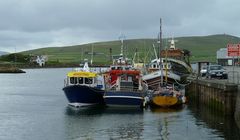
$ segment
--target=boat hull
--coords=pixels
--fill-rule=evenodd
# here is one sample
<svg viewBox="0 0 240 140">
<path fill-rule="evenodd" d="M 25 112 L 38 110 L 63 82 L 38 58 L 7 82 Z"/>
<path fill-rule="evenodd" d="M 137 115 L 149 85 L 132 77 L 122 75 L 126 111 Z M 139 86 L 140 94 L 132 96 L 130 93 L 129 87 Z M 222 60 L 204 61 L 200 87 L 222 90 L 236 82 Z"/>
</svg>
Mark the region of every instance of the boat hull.
<svg viewBox="0 0 240 140">
<path fill-rule="evenodd" d="M 161 95 L 153 97 L 152 101 L 153 105 L 161 107 L 170 107 L 175 105 L 179 102 L 178 101 L 177 97 L 169 96 L 162 96 Z"/>
<path fill-rule="evenodd" d="M 155 95 L 155 97 L 154 95 L 150 101 L 150 105 L 153 107 L 164 107 L 162 108 L 174 107 L 184 104 L 184 102 L 182 98 L 177 97 L 173 96 L 159 95 Z"/>
<path fill-rule="evenodd" d="M 143 106 L 144 99 L 141 92 L 125 91 L 106 91 L 104 96 L 103 97 L 106 105 L 110 107 L 132 107 L 139 108 Z"/>
<path fill-rule="evenodd" d="M 98 104 L 104 104 L 103 96 L 104 92 L 105 91 L 94 87 L 90 87 L 82 85 L 70 85 L 72 86 L 67 86 L 63 88 L 63 90 L 69 102 L 69 105 L 74 106 L 86 106 Z"/>
<path fill-rule="evenodd" d="M 151 73 L 150 73 L 143 76 L 143 80 L 147 82 L 149 89 L 155 90 L 158 89 L 159 86 L 161 81 L 161 71 L 156 71 Z M 180 81 L 181 79 L 181 77 L 180 76 L 170 72 L 168 72 L 167 77 L 168 77 L 167 79 L 167 83 L 176 83 L 176 81 Z M 165 73 L 163 73 L 163 79 L 165 82 Z"/>
</svg>

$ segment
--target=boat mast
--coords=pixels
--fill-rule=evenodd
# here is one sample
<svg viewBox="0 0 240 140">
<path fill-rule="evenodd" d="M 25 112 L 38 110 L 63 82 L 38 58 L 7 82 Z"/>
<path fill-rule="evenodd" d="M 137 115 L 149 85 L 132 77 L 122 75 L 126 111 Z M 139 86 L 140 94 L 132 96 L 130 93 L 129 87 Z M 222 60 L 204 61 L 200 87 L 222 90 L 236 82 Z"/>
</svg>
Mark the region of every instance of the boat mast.
<svg viewBox="0 0 240 140">
<path fill-rule="evenodd" d="M 121 49 L 120 56 L 124 57 L 124 43 L 125 35 L 121 33 L 120 37 L 119 38 L 121 42 Z"/>
<path fill-rule="evenodd" d="M 168 56 L 167 57 L 168 53 L 167 45 L 166 45 L 165 50 L 165 61 L 164 66 L 165 64 L 165 82 L 167 83 L 168 78 L 167 80 L 168 76 L 167 78 L 168 72 L 168 67 L 169 69 L 168 65 L 169 67 L 167 58 Z M 167 44 L 167 42 L 165 43 Z"/>
<path fill-rule="evenodd" d="M 160 17 L 160 26 L 159 39 L 158 44 L 159 42 L 159 62 L 160 60 L 159 65 L 161 73 L 161 76 L 160 79 L 161 77 L 160 86 L 163 86 L 163 69 L 162 64 L 163 66 L 161 53 L 162 49 L 162 20 Z M 167 76 L 166 74 L 165 76 Z"/>
</svg>

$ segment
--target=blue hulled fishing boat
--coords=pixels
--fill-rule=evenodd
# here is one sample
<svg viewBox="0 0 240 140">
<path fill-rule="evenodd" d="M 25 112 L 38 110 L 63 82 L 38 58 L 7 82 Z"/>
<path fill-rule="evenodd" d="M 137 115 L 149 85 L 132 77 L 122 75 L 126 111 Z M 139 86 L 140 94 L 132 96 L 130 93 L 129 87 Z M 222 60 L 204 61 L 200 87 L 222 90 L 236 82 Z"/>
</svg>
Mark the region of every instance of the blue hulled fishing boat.
<svg viewBox="0 0 240 140">
<path fill-rule="evenodd" d="M 120 55 L 117 55 L 113 56 L 113 65 L 110 66 L 110 70 L 106 73 L 105 78 L 106 91 L 103 97 L 106 105 L 110 107 L 132 107 L 139 108 L 143 106 L 144 100 L 144 94 L 146 90 L 144 90 L 143 86 L 142 77 L 139 70 L 135 69 L 129 61 L 129 59 L 124 56 L 123 53 L 123 40 L 124 36 L 122 34 L 121 41 L 121 51 Z"/>
<path fill-rule="evenodd" d="M 107 106 L 114 107 L 135 107 L 139 108 L 143 106 L 145 89 L 144 91 L 139 70 L 128 70 L 124 69 L 122 70 L 110 70 L 107 77 L 109 77 L 107 84 L 107 88 L 105 93 L 103 97 L 105 102 Z"/>
<path fill-rule="evenodd" d="M 100 104 L 104 104 L 103 96 L 105 87 L 103 83 L 103 78 L 96 73 L 94 72 L 90 72 L 89 69 L 87 62 L 85 62 L 83 70 L 76 71 L 72 71 L 67 74 L 67 78 L 65 79 L 64 86 L 63 90 L 69 102 L 69 105 L 72 106 L 76 107 L 93 105 Z"/>
</svg>

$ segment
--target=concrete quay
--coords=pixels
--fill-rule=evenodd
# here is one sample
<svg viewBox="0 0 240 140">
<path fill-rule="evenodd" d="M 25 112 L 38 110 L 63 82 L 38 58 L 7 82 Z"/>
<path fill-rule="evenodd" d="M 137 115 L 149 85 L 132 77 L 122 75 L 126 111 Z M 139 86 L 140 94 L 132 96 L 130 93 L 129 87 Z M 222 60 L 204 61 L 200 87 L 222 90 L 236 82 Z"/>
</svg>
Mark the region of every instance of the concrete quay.
<svg viewBox="0 0 240 140">
<path fill-rule="evenodd" d="M 230 66 L 224 68 L 228 71 L 228 79 L 208 79 L 204 77 L 191 77 L 188 79 L 192 82 L 187 86 L 186 87 L 186 95 L 189 99 L 189 102 L 193 102 L 199 105 L 203 106 L 203 105 L 213 110 L 214 111 L 221 111 L 223 114 L 228 115 L 234 117 L 239 128 L 240 128 L 240 68 L 239 66 L 233 67 L 228 67 Z"/>
</svg>

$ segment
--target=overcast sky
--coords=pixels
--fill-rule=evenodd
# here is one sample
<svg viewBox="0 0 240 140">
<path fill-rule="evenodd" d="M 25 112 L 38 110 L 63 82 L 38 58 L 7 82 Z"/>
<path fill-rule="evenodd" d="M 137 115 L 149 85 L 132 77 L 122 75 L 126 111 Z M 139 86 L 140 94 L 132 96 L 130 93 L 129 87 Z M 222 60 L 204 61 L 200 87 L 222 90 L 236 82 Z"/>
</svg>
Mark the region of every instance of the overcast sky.
<svg viewBox="0 0 240 140">
<path fill-rule="evenodd" d="M 0 51 L 14 52 L 16 47 L 17 52 L 20 51 L 38 48 L 82 44 L 101 41 L 117 40 L 121 32 L 125 35 L 126 39 L 141 38 L 156 38 L 159 31 L 159 18 L 162 17 L 163 27 L 163 37 L 196 36 L 218 34 L 223 34 L 223 33 L 240 36 L 240 0 L 0 0 Z"/>
</svg>

